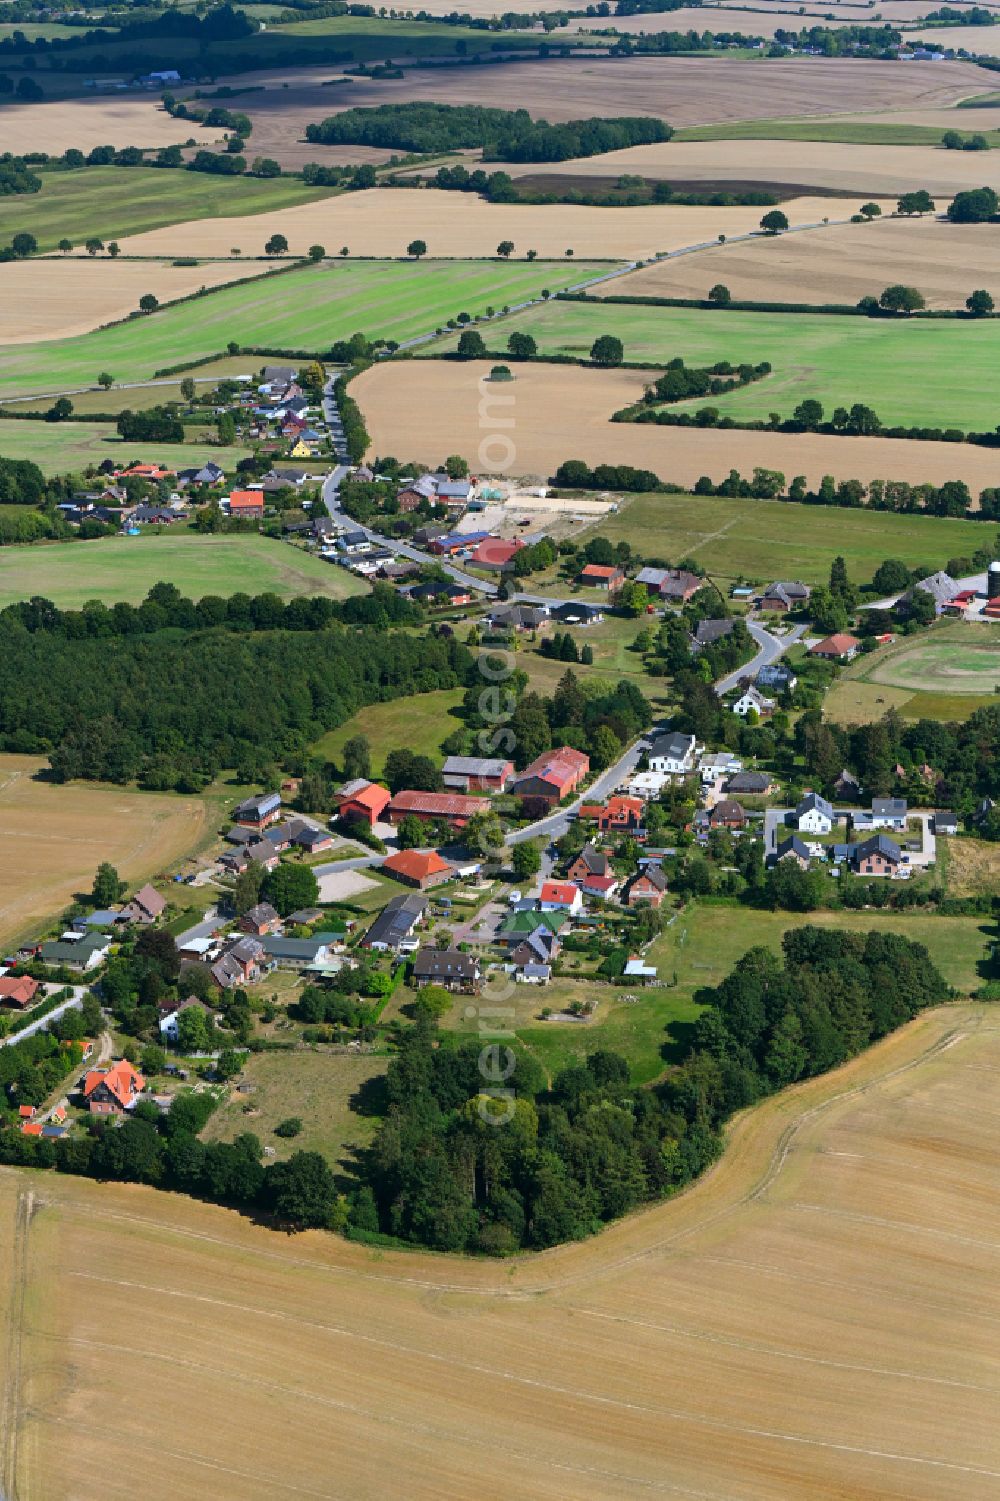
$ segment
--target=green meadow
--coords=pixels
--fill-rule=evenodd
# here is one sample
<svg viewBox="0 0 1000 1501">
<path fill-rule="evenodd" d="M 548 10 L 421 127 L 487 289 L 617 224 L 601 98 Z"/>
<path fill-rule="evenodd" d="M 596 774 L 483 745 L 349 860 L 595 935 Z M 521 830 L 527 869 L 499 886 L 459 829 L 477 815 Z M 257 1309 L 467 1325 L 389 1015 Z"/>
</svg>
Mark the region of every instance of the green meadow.
<svg viewBox="0 0 1000 1501">
<path fill-rule="evenodd" d="M 215 444 L 203 442 L 139 444 L 127 443 L 119 437 L 113 424 L 87 421 L 55 423 L 0 418 L 0 455 L 8 459 L 31 459 L 48 475 L 74 472 L 110 459 L 116 463 L 126 463 L 139 449 L 144 460 L 162 462 L 172 468 L 200 465 L 212 457 L 232 467 L 249 453 L 248 449 L 236 446 L 222 450 Z M 161 393 L 160 400 L 177 399 L 177 390 L 164 389 Z"/>
<path fill-rule="evenodd" d="M 881 121 L 869 122 L 861 119 L 820 118 L 792 120 L 740 120 L 680 128 L 673 138 L 678 141 L 700 141 L 726 139 L 758 139 L 839 142 L 852 144 L 901 145 L 939 145 L 944 127 Z M 994 146 L 1000 139 L 1000 132 L 992 131 L 987 134 Z M 970 105 L 981 103 L 978 99 L 969 101 Z M 954 128 L 962 128 L 959 121 Z"/>
<path fill-rule="evenodd" d="M 312 353 L 324 353 L 332 342 L 360 330 L 368 336 L 402 341 L 432 330 L 464 312 L 471 316 L 536 295 L 546 286 L 555 288 L 580 279 L 591 268 L 584 264 L 504 263 L 485 261 L 411 261 L 347 262 L 297 268 L 281 275 L 225 287 L 197 299 L 163 308 L 155 314 L 71 338 L 28 344 L 0 346 L 0 396 L 64 390 L 93 384 L 99 371 L 109 371 L 119 383 L 151 378 L 157 370 L 225 350 L 231 341 L 246 346 Z"/>
</svg>

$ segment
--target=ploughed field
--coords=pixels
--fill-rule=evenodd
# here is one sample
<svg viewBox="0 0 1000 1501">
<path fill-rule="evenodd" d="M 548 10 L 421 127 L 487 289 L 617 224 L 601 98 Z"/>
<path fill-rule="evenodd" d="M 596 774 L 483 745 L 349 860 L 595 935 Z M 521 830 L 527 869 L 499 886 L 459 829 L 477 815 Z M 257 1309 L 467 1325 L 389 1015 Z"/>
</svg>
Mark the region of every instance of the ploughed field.
<svg viewBox="0 0 1000 1501">
<path fill-rule="evenodd" d="M 502 1264 L 367 1249 L 315 1232 L 288 1239 L 221 1209 L 148 1189 L 6 1170 L 0 1176 L 5 1282 L 5 1492 L 48 1501 L 132 1501 L 137 1472 L 151 1501 L 341 1495 L 364 1501 L 391 1494 L 459 1501 L 500 1469 L 509 1501 L 615 1501 L 654 1494 L 731 1501 L 993 1501 L 1000 1478 L 995 1340 L 1000 1199 L 995 1172 L 992 1115 L 1000 1036 L 990 1009 L 966 1004 L 932 1012 L 840 1071 L 775 1097 L 735 1122 L 721 1163 L 683 1197 L 622 1222 L 590 1241 Z"/>
</svg>

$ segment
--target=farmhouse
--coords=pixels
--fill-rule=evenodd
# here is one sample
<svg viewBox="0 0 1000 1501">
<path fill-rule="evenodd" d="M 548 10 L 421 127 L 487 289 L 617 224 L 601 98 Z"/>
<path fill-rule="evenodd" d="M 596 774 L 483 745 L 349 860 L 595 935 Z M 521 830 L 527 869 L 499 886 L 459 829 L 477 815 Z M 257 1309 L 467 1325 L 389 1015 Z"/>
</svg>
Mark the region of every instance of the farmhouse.
<svg viewBox="0 0 1000 1501">
<path fill-rule="evenodd" d="M 419 941 L 413 934 L 424 918 L 427 905 L 427 898 L 416 893 L 391 898 L 361 940 L 361 947 L 376 951 L 413 952 L 419 947 Z"/>
<path fill-rule="evenodd" d="M 618 593 L 625 581 L 625 572 L 619 567 L 594 564 L 586 564 L 579 576 L 579 582 L 584 586 L 605 590 L 610 594 Z"/>
<path fill-rule="evenodd" d="M 828 636 L 810 648 L 810 655 L 829 661 L 852 661 L 860 649 L 862 643 L 850 634 L 841 632 Z"/>
<path fill-rule="evenodd" d="M 33 1003 L 40 983 L 28 975 L 16 977 L 7 976 L 0 977 L 0 1004 L 11 1005 L 23 1008 Z"/>
<path fill-rule="evenodd" d="M 261 831 L 281 818 L 281 793 L 273 792 L 247 799 L 236 807 L 234 818 L 237 824 Z"/>
<path fill-rule="evenodd" d="M 513 791 L 531 808 L 549 809 L 574 792 L 589 772 L 590 764 L 588 756 L 568 746 L 563 746 L 542 754 L 526 767 L 514 782 Z"/>
<path fill-rule="evenodd" d="M 387 816 L 392 825 L 398 825 L 404 817 L 415 817 L 425 822 L 444 822 L 454 829 L 462 829 L 471 818 L 482 812 L 486 806 L 481 799 L 454 793 L 438 793 L 415 790 L 404 790 L 395 795 L 387 805 Z"/>
<path fill-rule="evenodd" d="M 811 792 L 806 794 L 796 806 L 790 821 L 801 831 L 821 835 L 831 833 L 836 816 L 832 805 L 824 798 L 818 794 Z"/>
<path fill-rule="evenodd" d="M 503 792 L 514 775 L 514 764 L 508 760 L 458 756 L 449 756 L 444 763 L 442 775 L 446 787 L 489 792 Z"/>
<path fill-rule="evenodd" d="M 350 820 L 362 820 L 368 823 L 370 829 L 379 821 L 392 796 L 386 788 L 362 778 L 351 781 L 342 786 L 337 793 L 339 818 Z"/>
<path fill-rule="evenodd" d="M 694 769 L 696 750 L 696 736 L 673 731 L 656 739 L 651 745 L 648 755 L 649 768 L 651 772 L 669 776 L 685 776 Z"/>
<path fill-rule="evenodd" d="M 145 1084 L 145 1080 L 127 1060 L 120 1060 L 110 1066 L 88 1071 L 84 1079 L 83 1094 L 91 1115 L 120 1115 L 133 1108 Z"/>
<path fill-rule="evenodd" d="M 473 993 L 479 988 L 481 973 L 479 960 L 473 955 L 454 949 L 441 950 L 422 948 L 417 954 L 413 962 L 412 976 L 414 985 L 419 988 L 431 983 L 440 985 L 449 990 Z"/>
<path fill-rule="evenodd" d="M 425 890 L 450 880 L 456 872 L 435 850 L 419 851 L 410 849 L 391 855 L 383 862 L 382 871 L 403 883 L 421 890 Z"/>
</svg>

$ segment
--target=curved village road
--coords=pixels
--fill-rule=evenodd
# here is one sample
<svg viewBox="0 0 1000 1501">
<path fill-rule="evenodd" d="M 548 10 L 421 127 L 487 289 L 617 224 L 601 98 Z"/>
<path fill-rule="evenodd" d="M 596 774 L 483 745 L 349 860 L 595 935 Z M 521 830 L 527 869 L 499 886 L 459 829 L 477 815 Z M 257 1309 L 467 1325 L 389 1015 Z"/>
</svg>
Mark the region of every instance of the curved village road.
<svg viewBox="0 0 1000 1501">
<path fill-rule="evenodd" d="M 776 662 L 787 649 L 804 634 L 807 627 L 803 624 L 796 625 L 782 638 L 777 637 L 756 622 L 747 621 L 747 627 L 759 649 L 753 658 L 719 680 L 715 685 L 716 692 L 721 696 L 733 689 L 745 678 L 754 677 L 765 666 Z"/>
</svg>

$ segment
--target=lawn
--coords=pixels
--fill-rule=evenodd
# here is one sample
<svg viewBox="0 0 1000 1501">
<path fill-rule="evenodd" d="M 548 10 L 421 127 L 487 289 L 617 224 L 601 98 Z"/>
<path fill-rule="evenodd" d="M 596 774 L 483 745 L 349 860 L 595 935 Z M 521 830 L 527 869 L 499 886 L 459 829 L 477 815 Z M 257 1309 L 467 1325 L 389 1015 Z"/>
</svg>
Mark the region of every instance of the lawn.
<svg viewBox="0 0 1000 1501">
<path fill-rule="evenodd" d="M 288 544 L 253 534 L 212 536 L 189 532 L 175 533 L 147 531 L 135 538 L 118 537 L 91 541 L 0 548 L 0 606 L 32 596 L 43 596 L 62 608 L 77 608 L 89 600 L 140 602 L 158 580 L 173 583 L 187 596 L 275 593 L 286 599 L 301 595 L 324 594 L 336 598 L 361 591 L 364 586 L 345 570 L 327 564 Z"/>
<path fill-rule="evenodd" d="M 222 176 L 178 170 L 108 167 L 42 173 L 42 189 L 37 193 L 4 199 L 3 220 L 4 239 L 23 229 L 34 234 L 42 250 L 53 250 L 64 237 L 79 245 L 92 235 L 107 241 L 181 221 L 226 215 L 255 214 L 331 196 L 328 188 L 309 188 L 297 178 L 268 179 Z"/>
<path fill-rule="evenodd" d="M 242 1132 L 253 1132 L 282 1159 L 297 1151 L 319 1151 L 334 1165 L 353 1149 L 368 1145 L 379 1123 L 377 1115 L 365 1113 L 369 1100 L 377 1105 L 378 1085 L 389 1064 L 386 1056 L 362 1056 L 304 1051 L 258 1053 L 248 1059 L 240 1079 L 256 1086 L 251 1095 L 232 1093 L 212 1116 L 202 1134 L 206 1141 L 229 1141 Z M 292 1139 L 274 1135 L 274 1126 L 295 1115 L 303 1121 L 302 1133 Z"/>
<path fill-rule="evenodd" d="M 538 294 L 552 279 L 552 267 L 524 262 L 502 265 L 490 260 L 423 263 L 390 261 L 342 263 L 297 269 L 276 278 L 230 286 L 201 298 L 162 309 L 147 317 L 72 338 L 24 345 L 0 345 L 0 395 L 62 390 L 92 384 L 101 370 L 110 371 L 118 382 L 150 379 L 158 370 L 224 350 L 231 341 L 247 346 L 314 353 L 326 351 L 332 342 L 360 330 L 369 336 L 404 340 L 434 329 L 463 312 L 478 316 L 490 305 L 513 303 Z M 584 276 L 590 268 L 583 264 L 575 269 Z"/>
<path fill-rule="evenodd" d="M 462 704 L 464 689 L 456 688 L 439 690 L 367 706 L 342 725 L 323 736 L 313 747 L 314 753 L 338 764 L 345 744 L 352 736 L 363 735 L 369 740 L 372 752 L 372 773 L 377 776 L 381 774 L 385 756 L 390 750 L 403 748 L 440 760 L 442 742 L 457 729 L 462 728 L 462 721 L 452 712 Z"/>
<path fill-rule="evenodd" d="M 842 509 L 808 506 L 789 502 L 733 499 L 675 494 L 653 494 L 624 499 L 619 513 L 602 518 L 594 530 L 613 541 L 626 540 L 641 554 L 667 557 L 674 563 L 690 556 L 726 585 L 740 576 L 760 583 L 776 578 L 798 578 L 812 585 L 827 582 L 833 557 L 844 556 L 853 583 L 868 583 L 881 560 L 893 556 L 928 573 L 940 568 L 950 556 L 967 555 L 983 544 L 984 527 L 977 522 L 854 509 L 848 515 Z"/>
<path fill-rule="evenodd" d="M 944 132 L 943 127 L 906 123 L 852 119 L 803 119 L 796 120 L 738 120 L 685 127 L 676 130 L 673 140 L 679 141 L 758 139 L 843 142 L 850 144 L 894 145 L 938 145 Z M 1000 132 L 989 132 L 995 139 L 993 145 L 1000 139 Z M 958 121 L 955 128 L 962 128 Z"/>
<path fill-rule="evenodd" d="M 772 375 L 729 395 L 712 398 L 712 405 L 738 419 L 767 419 L 772 411 L 787 418 L 804 398 L 819 398 L 829 415 L 836 407 L 864 403 L 874 408 L 885 425 L 905 424 L 992 430 L 998 421 L 992 380 L 1000 355 L 1000 321 L 873 319 L 853 316 L 728 312 L 710 315 L 696 309 L 569 302 L 556 299 L 503 322 L 502 339 L 515 330 L 533 334 L 542 353 L 586 358 L 595 339 L 606 332 L 622 338 L 627 361 L 664 361 L 679 356 L 695 367 L 722 361 L 771 362 Z M 631 295 L 627 277 L 616 280 L 609 292 L 620 296 Z M 678 409 L 704 406 L 705 401 L 677 404 Z M 877 296 L 883 288 L 874 284 L 870 290 Z"/>
<path fill-rule="evenodd" d="M 120 439 L 113 424 L 90 421 L 55 423 L 0 418 L 0 454 L 7 458 L 33 460 L 47 476 L 78 471 L 107 459 L 123 464 L 136 454 L 137 445 Z M 221 451 L 217 443 L 189 442 L 178 444 L 138 444 L 144 461 L 159 460 L 173 468 L 198 467 L 212 458 L 231 468 L 250 453 L 248 449 L 234 446 Z M 160 392 L 160 401 L 179 398 L 179 391 Z M 105 410 L 118 404 L 118 398 L 105 399 Z"/>
</svg>

